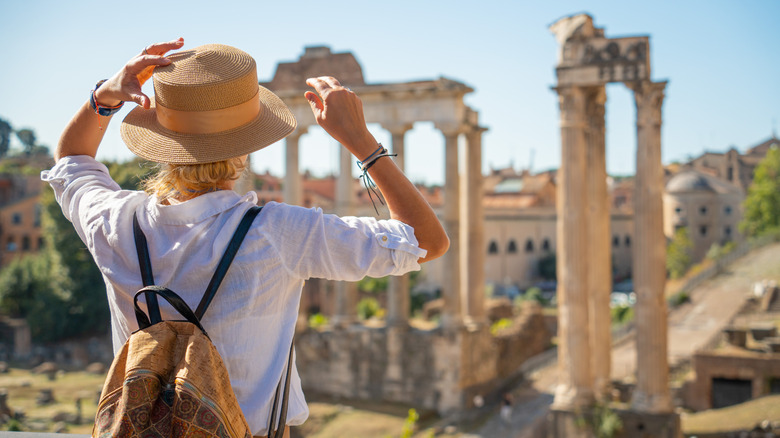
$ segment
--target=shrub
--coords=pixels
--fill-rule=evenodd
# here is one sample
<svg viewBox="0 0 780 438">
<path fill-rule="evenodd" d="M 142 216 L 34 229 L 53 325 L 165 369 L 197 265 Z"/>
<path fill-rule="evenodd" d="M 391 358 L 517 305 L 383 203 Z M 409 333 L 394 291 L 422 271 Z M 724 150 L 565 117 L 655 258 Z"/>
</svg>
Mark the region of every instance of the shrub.
<svg viewBox="0 0 780 438">
<path fill-rule="evenodd" d="M 508 318 L 502 318 L 492 324 L 490 330 L 491 334 L 495 336 L 499 332 L 512 326 L 512 320 Z"/>
<path fill-rule="evenodd" d="M 379 305 L 378 301 L 374 298 L 364 298 L 357 304 L 357 311 L 358 315 L 361 319 L 366 320 L 371 318 L 375 316 L 379 316 L 383 311 Z"/>
<path fill-rule="evenodd" d="M 633 320 L 634 314 L 634 309 L 630 306 L 622 305 L 620 306 L 616 306 L 611 308 L 611 317 L 612 323 L 620 325 L 625 324 Z"/>
<path fill-rule="evenodd" d="M 668 304 L 671 308 L 675 308 L 680 306 L 683 304 L 691 301 L 689 293 L 686 291 L 681 291 L 671 296 L 667 300 Z"/>
<path fill-rule="evenodd" d="M 309 326 L 310 328 L 317 329 L 327 326 L 329 323 L 329 319 L 324 315 L 320 313 L 316 313 L 311 315 L 308 320 Z"/>
</svg>

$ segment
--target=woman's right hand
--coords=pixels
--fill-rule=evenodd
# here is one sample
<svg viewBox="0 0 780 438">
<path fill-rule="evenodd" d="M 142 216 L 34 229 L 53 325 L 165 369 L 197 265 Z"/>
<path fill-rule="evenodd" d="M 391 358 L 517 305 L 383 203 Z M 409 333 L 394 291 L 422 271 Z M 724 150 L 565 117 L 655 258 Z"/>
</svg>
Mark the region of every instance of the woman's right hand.
<svg viewBox="0 0 780 438">
<path fill-rule="evenodd" d="M 142 91 L 142 85 L 151 77 L 155 67 L 170 64 L 170 60 L 163 56 L 169 51 L 181 48 L 184 42 L 182 37 L 174 41 L 153 44 L 147 47 L 138 55 L 129 60 L 123 68 L 99 87 L 95 93 L 96 99 L 100 105 L 112 107 L 117 105 L 121 102 L 128 101 L 134 102 L 146 109 L 150 108 L 151 100 Z"/>
</svg>

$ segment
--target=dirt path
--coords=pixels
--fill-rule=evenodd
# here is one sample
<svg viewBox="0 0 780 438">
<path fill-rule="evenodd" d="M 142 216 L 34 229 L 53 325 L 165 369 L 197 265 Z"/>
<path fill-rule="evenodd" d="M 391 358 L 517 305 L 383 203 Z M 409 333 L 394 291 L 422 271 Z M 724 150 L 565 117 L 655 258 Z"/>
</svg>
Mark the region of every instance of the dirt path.
<svg viewBox="0 0 780 438">
<path fill-rule="evenodd" d="M 675 365 L 691 357 L 693 353 L 712 339 L 736 314 L 751 292 L 753 283 L 766 279 L 773 279 L 780 282 L 780 243 L 775 243 L 754 251 L 733 263 L 727 271 L 705 282 L 690 292 L 691 302 L 672 310 L 669 315 L 669 363 Z M 481 437 L 502 438 L 527 438 L 529 427 L 544 417 L 550 406 L 557 381 L 557 364 L 553 363 L 530 374 L 531 386 L 514 389 L 513 395 L 516 401 L 510 423 L 502 422 L 498 414 L 494 415 L 475 433 Z M 634 376 L 636 365 L 636 344 L 633 337 L 612 349 L 612 375 L 615 380 Z"/>
</svg>

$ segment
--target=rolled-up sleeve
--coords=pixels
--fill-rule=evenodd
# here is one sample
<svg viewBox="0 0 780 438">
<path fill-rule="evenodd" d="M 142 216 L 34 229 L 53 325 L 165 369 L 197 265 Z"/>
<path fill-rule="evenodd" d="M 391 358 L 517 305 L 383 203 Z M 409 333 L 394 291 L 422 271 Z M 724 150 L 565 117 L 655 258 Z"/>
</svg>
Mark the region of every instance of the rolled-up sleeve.
<svg viewBox="0 0 780 438">
<path fill-rule="evenodd" d="M 105 214 L 105 201 L 113 196 L 121 189 L 117 183 L 112 180 L 105 165 L 88 156 L 68 156 L 59 160 L 51 170 L 41 172 L 41 179 L 50 184 L 66 218 L 73 223 L 75 229 L 82 240 L 89 246 L 86 229 L 97 219 Z"/>
<path fill-rule="evenodd" d="M 417 259 L 425 256 L 427 252 L 419 247 L 412 227 L 397 220 L 379 220 L 368 217 L 341 217 L 324 213 L 319 209 L 308 209 L 269 202 L 264 208 L 263 227 L 269 226 L 267 237 L 279 254 L 282 261 L 289 271 L 300 278 L 323 278 L 333 280 L 357 281 L 366 276 L 381 277 L 388 275 L 398 275 L 421 269 Z"/>
</svg>

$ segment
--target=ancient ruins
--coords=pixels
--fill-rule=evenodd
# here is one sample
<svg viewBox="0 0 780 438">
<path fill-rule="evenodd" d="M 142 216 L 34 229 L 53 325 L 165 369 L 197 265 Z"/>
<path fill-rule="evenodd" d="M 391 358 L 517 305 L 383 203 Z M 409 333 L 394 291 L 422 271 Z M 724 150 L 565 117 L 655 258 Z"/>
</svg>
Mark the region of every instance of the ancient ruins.
<svg viewBox="0 0 780 438">
<path fill-rule="evenodd" d="M 441 290 L 444 303 L 439 328 L 432 330 L 419 330 L 409 327 L 409 307 L 408 278 L 396 278 L 390 284 L 385 327 L 373 328 L 356 323 L 356 283 L 340 282 L 336 284 L 336 306 L 331 329 L 323 331 L 309 330 L 299 333 L 296 341 L 297 361 L 303 383 L 310 393 L 320 392 L 335 396 L 403 402 L 445 413 L 459 411 L 470 406 L 475 395 L 497 400 L 502 383 L 516 376 L 521 362 L 549 347 L 550 335 L 538 310 L 520 316 L 517 330 L 501 338 L 490 335 L 484 304 L 484 215 L 482 209 L 482 164 L 481 135 L 486 129 L 479 125 L 478 113 L 464 104 L 463 96 L 473 91 L 469 86 L 443 77 L 435 80 L 385 84 L 366 83 L 359 64 L 351 53 L 332 53 L 328 47 L 308 47 L 298 61 L 279 64 L 272 81 L 262 84 L 280 96 L 295 114 L 299 124 L 298 129 L 286 139 L 286 173 L 284 181 L 284 200 L 292 204 L 301 204 L 302 193 L 297 140 L 315 123 L 309 104 L 304 97 L 306 77 L 333 75 L 361 97 L 367 122 L 379 124 L 392 134 L 392 145 L 384 145 L 398 155 L 394 161 L 404 169 L 404 138 L 415 122 L 432 122 L 445 138 L 445 203 L 440 215 L 451 241 L 451 246 L 443 261 L 445 275 Z M 342 147 L 336 199 L 336 214 L 354 214 L 355 206 L 352 175 L 353 157 Z M 459 153 L 459 139 L 465 137 L 465 153 Z"/>
<path fill-rule="evenodd" d="M 634 203 L 635 207 L 634 288 L 637 298 L 636 308 L 637 368 L 636 384 L 631 405 L 631 421 L 623 421 L 627 431 L 636 426 L 636 436 L 675 437 L 679 429 L 677 417 L 673 412 L 668 384 L 667 343 L 667 310 L 664 295 L 665 277 L 665 239 L 663 227 L 662 195 L 664 188 L 661 147 L 662 106 L 666 82 L 651 81 L 649 36 L 606 38 L 603 29 L 594 27 L 592 17 L 585 13 L 560 19 L 550 27 L 559 44 L 556 91 L 559 95 L 561 130 L 561 164 L 558 187 L 558 252 L 559 384 L 555 396 L 549 436 L 560 437 L 580 436 L 575 423 L 576 412 L 589 407 L 597 400 L 609 400 L 611 349 L 609 294 L 611 290 L 609 216 L 605 154 L 605 121 L 606 83 L 621 82 L 633 90 L 637 109 L 637 158 Z"/>
</svg>

